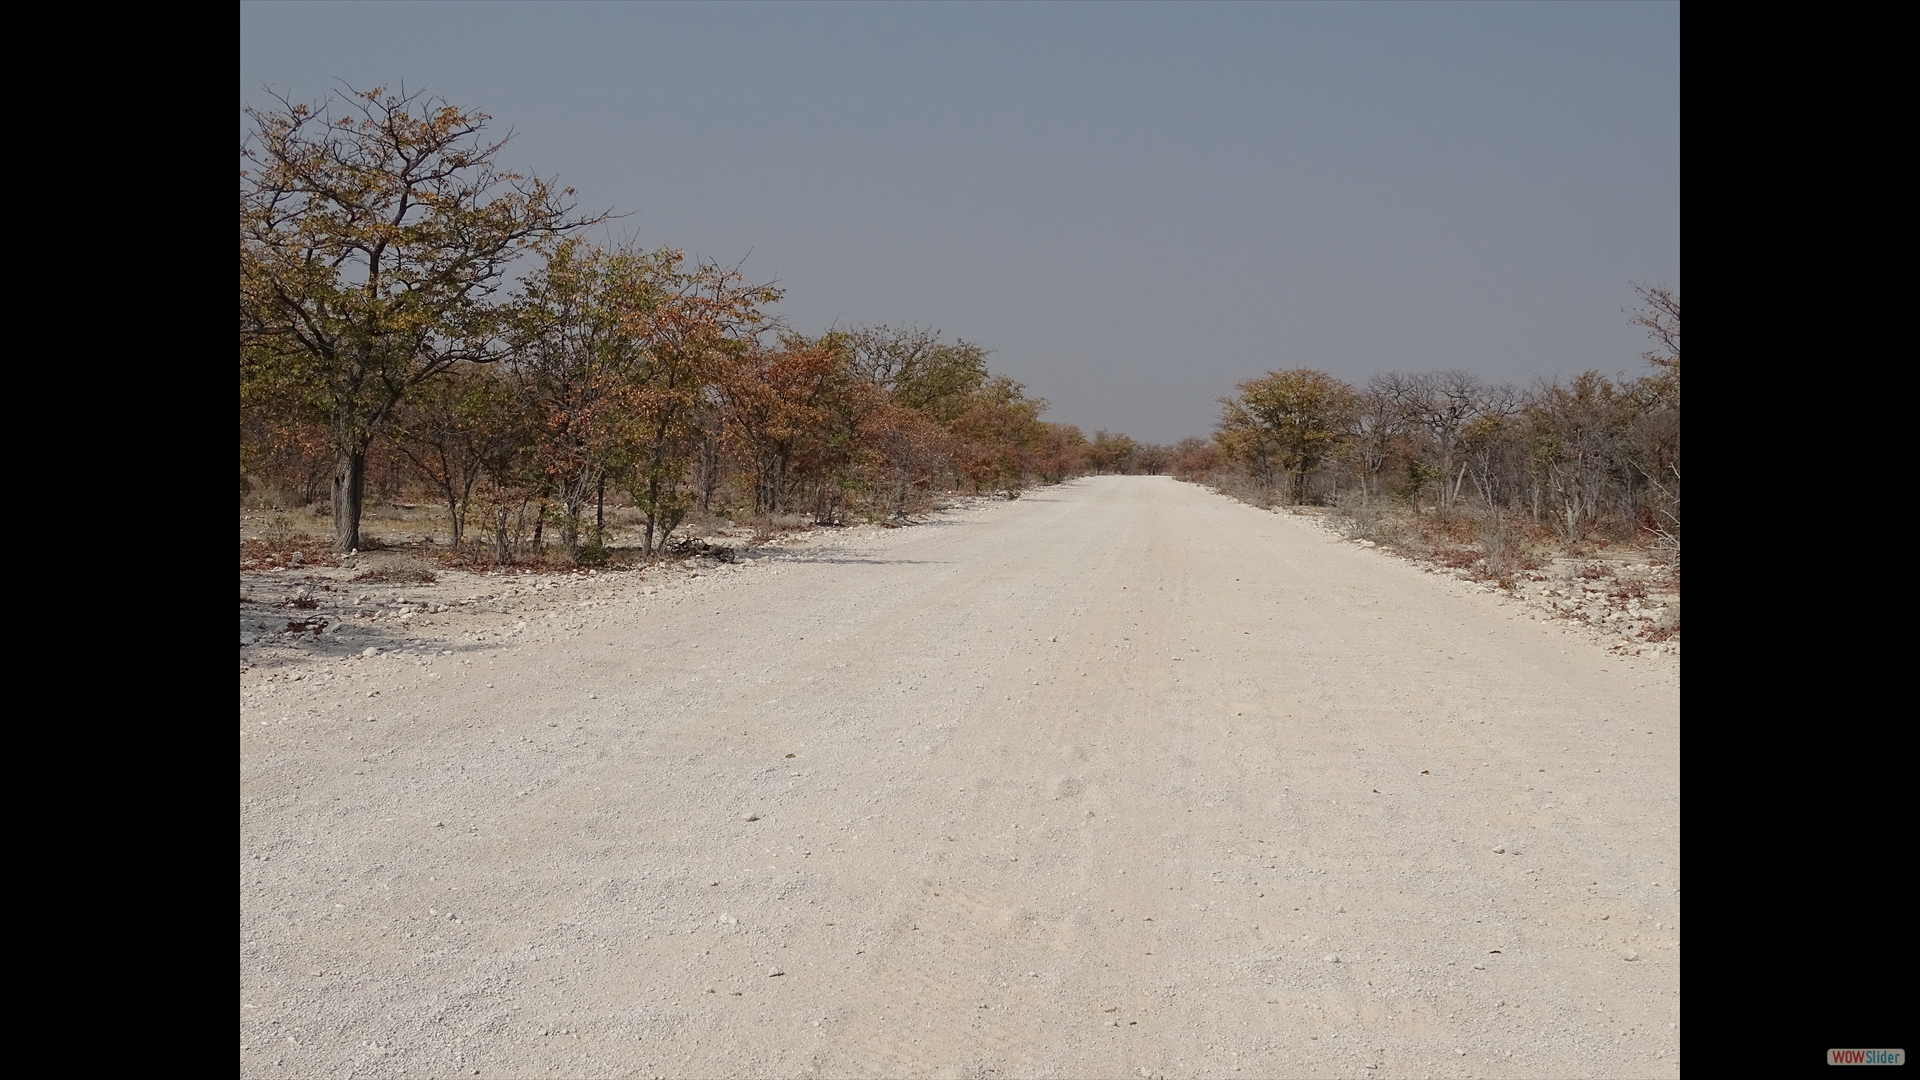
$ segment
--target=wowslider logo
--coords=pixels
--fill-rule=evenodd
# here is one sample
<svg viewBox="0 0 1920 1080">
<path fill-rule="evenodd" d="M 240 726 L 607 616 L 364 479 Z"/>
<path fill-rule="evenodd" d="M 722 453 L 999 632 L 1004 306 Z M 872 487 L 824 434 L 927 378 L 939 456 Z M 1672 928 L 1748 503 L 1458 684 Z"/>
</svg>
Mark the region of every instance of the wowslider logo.
<svg viewBox="0 0 1920 1080">
<path fill-rule="evenodd" d="M 1903 1065 L 1905 1061 L 1904 1049 L 1831 1049 L 1826 1052 L 1829 1065 Z"/>
</svg>

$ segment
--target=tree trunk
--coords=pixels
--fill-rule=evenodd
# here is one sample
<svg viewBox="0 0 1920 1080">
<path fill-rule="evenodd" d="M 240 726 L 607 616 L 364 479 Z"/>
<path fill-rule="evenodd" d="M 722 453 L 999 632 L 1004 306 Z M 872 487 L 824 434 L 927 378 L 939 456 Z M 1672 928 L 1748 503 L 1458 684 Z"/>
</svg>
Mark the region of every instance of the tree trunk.
<svg viewBox="0 0 1920 1080">
<path fill-rule="evenodd" d="M 562 491 L 563 515 L 561 524 L 563 549 L 570 558 L 577 554 L 579 543 L 579 527 L 585 492 L 583 482 L 576 478 L 563 485 Z"/>
<path fill-rule="evenodd" d="M 497 508 L 496 517 L 495 539 L 496 551 L 496 563 L 505 564 L 510 561 L 511 551 L 509 542 L 507 525 L 509 513 L 504 505 Z"/>
<path fill-rule="evenodd" d="M 660 487 L 659 474 L 656 460 L 655 467 L 649 470 L 647 506 L 647 519 L 643 553 L 650 556 L 655 554 L 656 521 L 659 515 L 659 491 Z M 664 548 L 665 538 L 663 534 L 659 540 Z"/>
<path fill-rule="evenodd" d="M 464 525 L 466 516 L 472 509 L 472 494 L 473 488 L 478 478 L 478 469 L 469 467 L 464 479 L 459 501 L 460 507 L 457 517 L 457 536 L 464 536 Z M 476 538 L 475 551 L 477 555 L 480 541 Z"/>
<path fill-rule="evenodd" d="M 463 516 L 461 512 L 459 494 L 449 474 L 449 479 L 442 485 L 444 498 L 448 499 L 451 545 L 456 552 L 462 542 L 463 528 Z"/>
<path fill-rule="evenodd" d="M 599 476 L 597 488 L 595 542 L 596 546 L 604 547 L 604 503 L 606 480 L 604 473 Z"/>
<path fill-rule="evenodd" d="M 337 455 L 332 488 L 332 504 L 336 546 L 341 552 L 356 551 L 361 544 L 360 528 L 365 490 L 367 451 L 363 443 L 340 450 Z"/>
<path fill-rule="evenodd" d="M 700 510 L 710 513 L 713 494 L 717 486 L 720 466 L 719 445 L 719 435 L 717 431 L 708 434 L 702 443 Z"/>
</svg>

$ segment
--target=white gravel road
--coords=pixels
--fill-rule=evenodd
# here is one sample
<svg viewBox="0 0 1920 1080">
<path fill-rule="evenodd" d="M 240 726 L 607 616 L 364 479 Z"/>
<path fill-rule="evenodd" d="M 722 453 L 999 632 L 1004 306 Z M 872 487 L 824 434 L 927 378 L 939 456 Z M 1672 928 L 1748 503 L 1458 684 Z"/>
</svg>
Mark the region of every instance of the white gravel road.
<svg viewBox="0 0 1920 1080">
<path fill-rule="evenodd" d="M 1678 659 L 1617 656 L 1498 597 L 1165 477 L 1084 479 L 899 530 L 857 530 L 699 578 L 609 574 L 573 588 L 551 618 L 511 605 L 437 615 L 435 646 L 368 658 L 274 653 L 240 678 L 240 1064 L 243 1077 L 1362 1076 L 1641 1077 L 1679 1072 Z"/>
</svg>

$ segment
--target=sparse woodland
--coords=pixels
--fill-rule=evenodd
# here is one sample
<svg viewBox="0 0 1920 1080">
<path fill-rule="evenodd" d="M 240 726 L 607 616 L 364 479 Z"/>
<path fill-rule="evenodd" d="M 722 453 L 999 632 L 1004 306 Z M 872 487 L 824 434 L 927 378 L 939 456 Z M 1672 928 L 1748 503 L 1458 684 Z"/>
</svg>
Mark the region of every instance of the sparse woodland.
<svg viewBox="0 0 1920 1080">
<path fill-rule="evenodd" d="M 1046 404 L 989 367 L 982 347 L 920 328 L 852 327 L 809 337 L 773 314 L 781 290 L 674 250 L 590 244 L 584 233 L 609 215 L 580 213 L 569 188 L 504 169 L 484 116 L 432 99 L 377 91 L 253 111 L 241 154 L 241 488 L 243 504 L 322 515 L 338 552 L 373 546 L 360 530 L 369 498 L 436 506 L 446 555 L 486 565 L 535 559 L 590 566 L 609 557 L 610 522 L 629 523 L 628 553 L 650 558 L 670 550 L 691 520 L 897 521 L 951 491 L 1016 496 L 1024 486 L 1090 473 L 1175 474 L 1257 504 L 1333 507 L 1349 532 L 1508 582 L 1550 549 L 1565 553 L 1632 544 L 1677 573 L 1680 539 L 1679 294 L 1663 287 L 1639 287 L 1640 307 L 1628 314 L 1653 340 L 1642 375 L 1580 377 L 1518 388 L 1451 371 L 1377 376 L 1358 388 L 1314 369 L 1282 370 L 1239 384 L 1212 436 L 1160 446 L 1041 420 Z"/>
<path fill-rule="evenodd" d="M 504 143 L 486 138 L 484 117 L 435 100 L 372 91 L 341 100 L 252 111 L 241 172 L 241 484 L 243 501 L 330 515 L 332 545 L 341 552 L 372 546 L 360 533 L 368 496 L 438 503 L 451 552 L 497 564 L 538 557 L 591 564 L 607 557 L 608 513 L 638 515 L 639 555 L 664 553 L 689 515 L 723 514 L 763 520 L 804 515 L 816 523 L 897 519 L 951 490 L 1014 496 L 1026 485 L 1079 473 L 1088 443 L 1077 429 L 1040 420 L 1046 404 L 988 366 L 983 348 L 927 330 L 862 327 L 807 336 L 782 325 L 772 312 L 781 290 L 673 250 L 594 246 L 582 234 L 608 216 L 578 213 L 569 189 L 497 165 Z"/>
<path fill-rule="evenodd" d="M 1610 378 L 1597 371 L 1524 388 L 1488 383 L 1461 371 L 1378 375 L 1359 388 L 1307 368 L 1276 372 L 1239 384 L 1239 395 L 1222 400 L 1222 419 L 1212 442 L 1188 438 L 1173 448 L 1172 471 L 1254 503 L 1330 506 L 1348 533 L 1512 585 L 1514 574 L 1537 567 L 1545 557 L 1588 555 L 1617 544 L 1641 550 L 1677 584 L 1681 536 L 1680 379 L 1680 303 L 1678 293 L 1664 287 L 1638 286 L 1640 306 L 1627 316 L 1652 339 L 1645 374 Z"/>
</svg>

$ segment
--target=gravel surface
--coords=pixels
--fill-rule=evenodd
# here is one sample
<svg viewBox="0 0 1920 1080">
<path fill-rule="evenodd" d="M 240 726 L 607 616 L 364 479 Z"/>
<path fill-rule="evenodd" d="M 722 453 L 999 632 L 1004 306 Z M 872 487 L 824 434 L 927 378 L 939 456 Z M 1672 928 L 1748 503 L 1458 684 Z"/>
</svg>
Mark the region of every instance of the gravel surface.
<svg viewBox="0 0 1920 1080">
<path fill-rule="evenodd" d="M 1108 476 L 957 510 L 912 528 L 836 530 L 729 565 L 557 579 L 449 574 L 433 585 L 357 586 L 347 570 L 243 575 L 241 706 L 241 1075 L 249 1077 L 958 1076 L 1670 1076 L 1679 1072 L 1678 658 L 1616 655 L 1497 596 L 1168 478 Z M 292 615 L 326 622 L 323 633 L 277 631 L 303 589 Z"/>
</svg>

